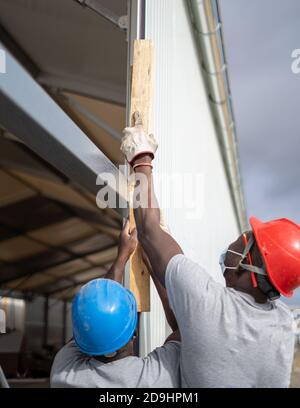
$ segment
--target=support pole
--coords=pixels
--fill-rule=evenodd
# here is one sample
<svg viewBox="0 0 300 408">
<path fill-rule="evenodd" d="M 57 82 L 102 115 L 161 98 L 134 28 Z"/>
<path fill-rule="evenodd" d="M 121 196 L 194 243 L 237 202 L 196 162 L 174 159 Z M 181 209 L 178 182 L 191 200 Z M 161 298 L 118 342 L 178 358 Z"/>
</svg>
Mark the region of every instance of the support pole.
<svg viewBox="0 0 300 408">
<path fill-rule="evenodd" d="M 150 132 L 151 117 L 153 96 L 153 63 L 154 51 L 152 42 L 149 40 L 134 40 L 132 75 L 130 107 L 130 121 L 132 119 L 134 112 L 138 111 L 141 115 L 145 131 Z M 130 260 L 130 288 L 136 298 L 139 312 L 143 312 L 150 311 L 150 276 L 145 265 L 142 260 L 141 249 L 139 244 Z M 130 224 L 131 228 L 135 228 L 135 222 L 132 207 L 130 213 Z M 133 190 L 133 186 L 129 187 Z"/>
<path fill-rule="evenodd" d="M 62 337 L 62 345 L 64 345 L 66 344 L 67 328 L 67 302 L 65 299 L 63 302 L 63 306 L 62 310 L 63 318 Z"/>
<path fill-rule="evenodd" d="M 48 344 L 48 332 L 49 314 L 49 300 L 48 296 L 46 296 L 44 302 L 44 317 L 43 336 L 43 347 L 46 347 Z"/>
</svg>

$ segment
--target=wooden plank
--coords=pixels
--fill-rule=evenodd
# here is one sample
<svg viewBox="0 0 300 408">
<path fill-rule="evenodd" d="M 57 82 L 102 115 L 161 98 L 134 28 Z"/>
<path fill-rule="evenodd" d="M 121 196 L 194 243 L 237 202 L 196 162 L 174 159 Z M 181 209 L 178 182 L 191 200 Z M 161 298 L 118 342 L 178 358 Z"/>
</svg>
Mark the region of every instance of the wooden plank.
<svg viewBox="0 0 300 408">
<path fill-rule="evenodd" d="M 138 312 L 150 312 L 150 276 L 148 271 L 142 259 L 142 249 L 139 243 L 137 247 L 130 259 L 130 266 L 129 270 L 130 276 L 130 289 L 134 294 L 137 302 Z M 130 211 L 130 217 L 129 217 L 131 229 L 135 228 L 135 223 L 132 208 Z"/>
<path fill-rule="evenodd" d="M 133 120 L 133 115 L 137 110 L 141 115 L 145 131 L 150 133 L 151 129 L 152 106 L 153 98 L 153 78 L 154 50 L 152 41 L 148 40 L 135 40 L 134 45 L 131 91 L 130 111 L 131 125 L 134 125 Z M 138 311 L 143 312 L 150 311 L 150 276 L 142 259 L 140 244 L 130 258 L 130 288 L 136 298 L 138 306 Z M 131 229 L 135 227 L 135 222 L 132 208 L 129 213 L 130 225 Z"/>
</svg>

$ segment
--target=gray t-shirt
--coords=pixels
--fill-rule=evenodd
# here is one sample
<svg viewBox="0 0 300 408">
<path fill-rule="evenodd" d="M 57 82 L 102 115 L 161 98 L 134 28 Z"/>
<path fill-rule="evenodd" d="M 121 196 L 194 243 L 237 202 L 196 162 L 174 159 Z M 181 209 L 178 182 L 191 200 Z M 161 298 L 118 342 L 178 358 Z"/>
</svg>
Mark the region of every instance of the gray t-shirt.
<svg viewBox="0 0 300 408">
<path fill-rule="evenodd" d="M 142 358 L 131 356 L 109 363 L 105 364 L 92 357 L 83 354 L 73 340 L 60 350 L 55 357 L 50 376 L 50 381 L 51 387 L 70 388 L 68 387 L 85 388 L 148 388 L 152 387 L 163 388 L 176 388 L 180 386 L 179 360 L 180 354 L 180 343 L 176 341 L 170 341 L 153 351 L 146 357 Z"/>
<path fill-rule="evenodd" d="M 177 320 L 181 335 L 181 363 L 182 387 L 224 387 L 228 388 L 247 387 L 289 387 L 294 348 L 294 336 L 292 328 L 293 320 L 289 309 L 280 301 L 259 304 L 255 302 L 253 297 L 230 288 L 226 288 L 214 281 L 206 271 L 198 265 L 182 255 L 177 255 L 171 259 L 167 267 L 166 276 L 166 285 L 169 301 Z"/>
</svg>

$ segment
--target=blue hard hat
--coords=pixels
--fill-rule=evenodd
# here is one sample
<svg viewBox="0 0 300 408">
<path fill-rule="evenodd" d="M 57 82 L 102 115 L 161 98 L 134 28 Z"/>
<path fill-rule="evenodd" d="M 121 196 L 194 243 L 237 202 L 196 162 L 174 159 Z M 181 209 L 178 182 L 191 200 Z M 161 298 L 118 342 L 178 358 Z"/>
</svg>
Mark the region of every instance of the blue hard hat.
<svg viewBox="0 0 300 408">
<path fill-rule="evenodd" d="M 82 352 L 89 355 L 103 355 L 112 353 L 123 347 L 133 337 L 137 322 L 137 306 L 134 294 L 115 281 L 108 279 L 96 279 L 91 281 L 82 287 L 73 300 L 72 307 L 73 335 L 76 343 Z"/>
</svg>

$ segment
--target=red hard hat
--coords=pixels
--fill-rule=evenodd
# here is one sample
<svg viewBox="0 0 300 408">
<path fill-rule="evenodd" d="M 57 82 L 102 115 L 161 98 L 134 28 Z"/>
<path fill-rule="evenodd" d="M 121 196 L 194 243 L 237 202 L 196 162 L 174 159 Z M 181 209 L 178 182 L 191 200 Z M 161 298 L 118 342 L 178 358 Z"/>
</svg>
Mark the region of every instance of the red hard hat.
<svg viewBox="0 0 300 408">
<path fill-rule="evenodd" d="M 277 290 L 283 295 L 289 297 L 293 296 L 293 290 L 300 286 L 300 226 L 287 219 L 280 219 L 264 223 L 254 217 L 250 217 L 250 223 L 258 246 L 262 255 L 270 281 Z"/>
</svg>

